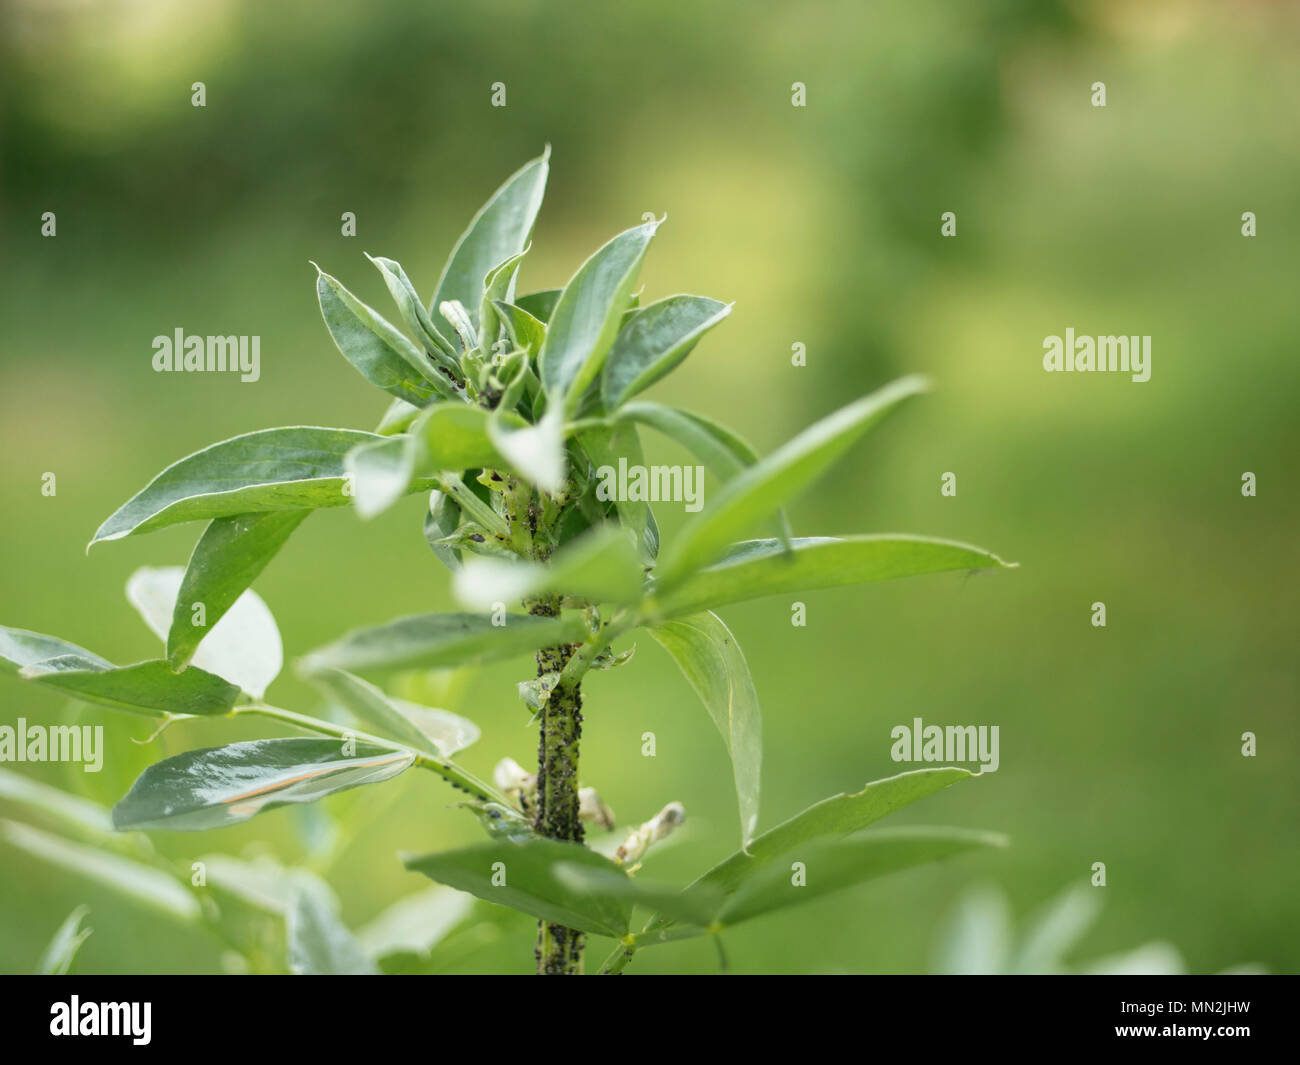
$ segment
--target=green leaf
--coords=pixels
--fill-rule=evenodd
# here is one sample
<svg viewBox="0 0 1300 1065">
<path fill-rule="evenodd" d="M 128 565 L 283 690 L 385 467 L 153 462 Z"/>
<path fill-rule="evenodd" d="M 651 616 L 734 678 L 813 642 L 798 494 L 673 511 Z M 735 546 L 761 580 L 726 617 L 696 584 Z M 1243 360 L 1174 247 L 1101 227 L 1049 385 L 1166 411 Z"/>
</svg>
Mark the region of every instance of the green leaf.
<svg viewBox="0 0 1300 1065">
<path fill-rule="evenodd" d="M 264 601 L 252 589 L 245 589 L 228 611 L 200 631 L 208 633 L 190 660 L 192 666 L 223 679 L 256 698 L 261 698 L 282 669 L 283 663 L 282 641 L 274 618 Z M 165 642 L 179 612 L 182 616 L 182 624 L 189 625 L 192 618 L 192 602 L 181 603 L 179 593 L 186 571 L 179 567 L 142 567 L 132 574 L 126 585 L 127 600 L 139 611 L 149 628 Z"/>
<path fill-rule="evenodd" d="M 927 386 L 922 378 L 908 376 L 846 406 L 814 424 L 726 484 L 705 510 L 688 518 L 678 536 L 661 557 L 656 577 L 665 588 L 719 557 L 728 545 L 808 486 L 877 422 L 907 399 L 925 390 Z"/>
<path fill-rule="evenodd" d="M 485 277 L 489 271 L 525 249 L 543 199 L 549 168 L 549 145 L 543 155 L 529 162 L 506 181 L 479 211 L 457 243 L 445 268 L 430 306 L 431 311 L 446 301 L 458 301 L 467 309 L 478 310 L 483 296 Z"/>
<path fill-rule="evenodd" d="M 84 669 L 78 660 L 53 659 L 41 662 L 21 670 L 21 677 L 58 690 L 83 701 L 149 716 L 176 715 L 225 715 L 243 695 L 239 687 L 196 666 L 176 675 L 165 660 L 152 660 L 126 666 L 93 671 Z"/>
<path fill-rule="evenodd" d="M 594 426 L 578 434 L 579 443 L 587 455 L 593 468 L 593 474 L 603 466 L 617 469 L 620 458 L 625 458 L 629 466 L 645 465 L 638 429 L 631 422 L 616 422 L 612 424 Z M 657 548 L 657 525 L 653 525 L 653 520 L 648 504 L 642 500 L 616 499 L 614 504 L 622 524 L 633 530 L 638 537 L 645 537 L 648 529 L 653 526 L 656 534 L 654 540 Z"/>
<path fill-rule="evenodd" d="M 642 569 L 638 552 L 627 531 L 611 522 L 598 526 L 558 549 L 547 563 L 481 558 L 467 560 L 456 573 L 453 582 L 453 593 L 462 604 L 472 609 L 490 609 L 495 602 L 517 602 L 533 597 L 556 593 L 597 603 L 630 603 L 640 598 L 642 585 Z"/>
<path fill-rule="evenodd" d="M 564 421 L 558 407 L 550 410 L 534 425 L 512 430 L 504 428 L 506 412 L 498 410 L 488 422 L 489 436 L 497 452 L 504 457 L 508 466 L 522 474 L 524 478 L 544 492 L 554 496 L 560 495 L 565 485 L 566 463 Z"/>
<path fill-rule="evenodd" d="M 587 627 L 580 617 L 547 618 L 513 614 L 504 615 L 504 624 L 497 627 L 487 615 L 468 613 L 411 615 L 380 626 L 355 631 L 303 658 L 299 666 L 307 677 L 328 667 L 351 670 L 411 668 L 428 668 L 492 661 L 584 639 Z"/>
<path fill-rule="evenodd" d="M 159 828 L 173 830 L 201 830 L 246 821 L 258 813 L 287 804 L 313 802 L 329 794 L 393 778 L 414 763 L 415 753 L 364 742 L 326 739 L 291 738 L 250 741 L 186 752 L 166 759 L 146 769 L 111 812 L 116 829 Z"/>
<path fill-rule="evenodd" d="M 95 534 L 90 545 L 185 522 L 234 516 L 248 513 L 341 506 L 346 504 L 343 458 L 355 445 L 384 438 L 362 431 L 315 427 L 282 427 L 249 433 L 216 443 L 171 465 L 107 519 Z"/>
<path fill-rule="evenodd" d="M 454 723 L 447 718 L 456 718 L 447 711 L 437 711 L 394 699 L 373 685 L 343 670 L 329 669 L 315 674 L 311 679 L 324 693 L 332 697 L 364 724 L 371 726 L 415 750 L 437 757 L 448 757 L 457 749 L 469 745 L 473 740 L 443 746 L 434 737 L 439 732 L 449 737 L 459 733 L 463 741 L 467 730 L 450 728 Z M 477 728 L 464 719 L 456 719 L 477 738 Z M 406 708 L 431 711 L 428 715 L 407 716 Z"/>
<path fill-rule="evenodd" d="M 788 857 L 803 864 L 807 881 L 796 886 L 789 865 L 772 863 L 764 866 L 745 878 L 717 916 L 723 926 L 733 926 L 766 913 L 796 905 L 887 874 L 942 859 L 977 848 L 1006 846 L 1006 838 L 996 834 L 951 828 L 910 828 L 884 829 L 809 846 L 806 851 L 791 851 Z"/>
<path fill-rule="evenodd" d="M 748 846 L 756 833 L 759 801 L 761 754 L 761 720 L 758 699 L 745 657 L 728 628 L 716 615 L 708 612 L 652 626 L 647 630 L 673 657 L 705 706 L 722 736 L 732 761 L 740 815 L 743 845 Z"/>
<path fill-rule="evenodd" d="M 0 833 L 8 843 L 77 877 L 89 879 L 186 924 L 196 923 L 200 917 L 199 902 L 178 880 L 163 872 L 132 859 L 73 842 L 20 823 L 0 820 Z"/>
<path fill-rule="evenodd" d="M 425 889 L 398 900 L 357 931 L 356 937 L 363 950 L 371 957 L 382 958 L 401 952 L 426 956 L 450 933 L 469 919 L 474 905 L 473 897 L 442 885 L 433 885 Z"/>
<path fill-rule="evenodd" d="M 484 290 L 479 307 L 478 328 L 482 350 L 486 353 L 492 353 L 502 322 L 494 304 L 499 301 L 507 302 L 513 291 L 518 268 L 529 247 L 525 248 L 488 270 L 483 282 Z"/>
<path fill-rule="evenodd" d="M 468 469 L 507 467 L 508 463 L 489 434 L 489 424 L 493 417 L 492 413 L 480 407 L 460 405 L 439 405 L 425 412 L 411 427 L 411 435 L 420 445 L 416 465 L 419 472 L 460 471 Z M 524 429 L 527 424 L 518 415 L 499 415 L 503 424 L 512 429 Z"/>
<path fill-rule="evenodd" d="M 545 339 L 546 328 L 544 323 L 519 306 L 498 300 L 494 303 L 494 307 L 501 320 L 512 343 L 518 348 L 528 353 L 530 361 L 535 359 Z"/>
<path fill-rule="evenodd" d="M 176 594 L 173 614 L 165 636 L 167 657 L 174 668 L 182 668 L 192 660 L 201 641 L 242 597 L 310 511 L 300 510 L 245 514 L 217 519 L 209 524 L 194 548 Z M 207 626 L 193 625 L 193 606 L 202 602 Z"/>
<path fill-rule="evenodd" d="M 554 873 L 561 883 L 583 896 L 619 900 L 645 907 L 675 921 L 691 925 L 707 926 L 721 909 L 724 899 L 721 893 L 706 887 L 685 890 L 666 885 L 658 885 L 638 877 L 634 879 L 617 867 L 610 869 L 563 862 L 556 865 Z"/>
<path fill-rule="evenodd" d="M 628 931 L 632 905 L 627 899 L 580 894 L 558 881 L 553 868 L 561 862 L 623 874 L 611 861 L 578 844 L 542 839 L 519 843 L 495 841 L 444 853 L 402 857 L 406 867 L 445 885 L 466 891 L 484 900 L 512 908 L 543 920 L 586 932 L 620 937 Z"/>
<path fill-rule="evenodd" d="M 573 414 L 587 387 L 596 379 L 618 330 L 645 253 L 659 223 L 651 222 L 628 230 L 611 240 L 584 263 L 565 288 L 549 320 L 546 337 L 538 356 L 541 379 L 551 405 L 562 408 L 568 416 Z"/>
<path fill-rule="evenodd" d="M 608 355 L 602 377 L 601 391 L 605 409 L 612 411 L 669 373 L 684 360 L 703 335 L 719 323 L 730 313 L 732 305 L 708 298 L 686 295 L 676 295 L 655 302 L 635 312 L 619 332 Z"/>
<path fill-rule="evenodd" d="M 392 436 L 406 431 L 423 410 L 395 396 L 386 410 L 375 430 L 376 434 L 383 436 Z"/>
<path fill-rule="evenodd" d="M 544 325 L 549 322 L 555 307 L 563 293 L 563 289 L 555 288 L 520 295 L 514 301 L 514 305 Z"/>
<path fill-rule="evenodd" d="M 295 870 L 292 876 L 293 892 L 286 916 L 286 932 L 290 970 L 297 975 L 378 975 L 377 967 L 339 917 L 339 904 L 333 892 L 323 880 L 303 870 Z"/>
<path fill-rule="evenodd" d="M 66 664 L 65 668 L 92 670 L 112 669 L 112 664 L 94 653 L 56 637 L 19 629 L 0 626 L 0 672 L 17 675 L 24 669 L 54 659 Z"/>
<path fill-rule="evenodd" d="M 425 518 L 424 527 L 424 536 L 434 554 L 443 565 L 454 572 L 461 564 L 459 552 L 443 545 L 439 542 L 455 533 L 460 521 L 460 509 L 453 499 L 442 492 L 435 490 L 430 495 L 430 506 Z"/>
<path fill-rule="evenodd" d="M 957 542 L 907 535 L 872 535 L 843 538 L 796 538 L 787 549 L 778 539 L 751 540 L 735 544 L 717 563 L 696 572 L 647 609 L 655 616 L 668 618 L 756 598 L 947 571 L 967 571 L 1011 565 L 987 551 Z"/>
<path fill-rule="evenodd" d="M 317 294 L 324 321 L 338 349 L 360 374 L 377 387 L 416 406 L 427 406 L 436 396 L 453 397 L 456 389 L 433 365 L 428 356 L 399 330 L 346 289 L 340 282 L 318 268 Z"/>
<path fill-rule="evenodd" d="M 454 347 L 439 331 L 417 294 L 415 289 L 400 264 L 393 260 L 381 257 L 374 257 L 367 254 L 367 258 L 379 269 L 387 287 L 409 329 L 424 345 L 429 354 L 454 374 L 459 370 Z"/>
<path fill-rule="evenodd" d="M 37 975 L 63 975 L 67 974 L 82 944 L 93 933 L 90 928 L 81 929 L 81 923 L 89 913 L 89 908 L 83 905 L 75 908 L 61 924 L 37 964 Z"/>
<path fill-rule="evenodd" d="M 827 839 L 839 838 L 867 827 L 908 804 L 960 781 L 970 779 L 977 775 L 956 767 L 934 767 L 904 773 L 872 782 L 856 793 L 842 793 L 820 801 L 754 839 L 747 850 L 738 851 L 703 875 L 696 883 L 710 885 L 729 893 L 761 867 L 785 856 L 795 849 Z"/>
<path fill-rule="evenodd" d="M 60 825 L 95 835 L 104 835 L 113 831 L 108 809 L 98 804 L 0 766 L 0 800 L 19 804 L 53 817 Z"/>
<path fill-rule="evenodd" d="M 416 458 L 416 449 L 414 439 L 404 434 L 361 444 L 349 451 L 344 460 L 344 468 L 353 480 L 354 493 L 353 500 L 359 516 L 365 521 L 385 510 L 405 494 L 412 479 Z"/>
<path fill-rule="evenodd" d="M 724 483 L 758 462 L 757 453 L 744 439 L 723 425 L 700 414 L 645 401 L 625 404 L 616 415 L 619 420 L 629 420 L 648 425 L 683 445 L 695 455 Z"/>
</svg>

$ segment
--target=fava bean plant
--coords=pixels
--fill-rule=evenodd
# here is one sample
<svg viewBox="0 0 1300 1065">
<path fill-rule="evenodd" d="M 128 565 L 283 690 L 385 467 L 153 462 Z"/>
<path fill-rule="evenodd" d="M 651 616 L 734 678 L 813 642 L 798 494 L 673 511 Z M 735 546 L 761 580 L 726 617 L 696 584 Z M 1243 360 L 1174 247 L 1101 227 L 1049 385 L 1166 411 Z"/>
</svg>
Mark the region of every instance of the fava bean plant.
<svg viewBox="0 0 1300 1065">
<path fill-rule="evenodd" d="M 284 919 L 283 968 L 299 972 L 392 972 L 391 954 L 414 951 L 468 894 L 537 919 L 536 970 L 543 974 L 581 974 L 589 937 L 607 940 L 592 972 L 620 973 L 642 949 L 711 934 L 876 876 L 1001 841 L 995 835 L 952 829 L 862 830 L 900 807 L 972 775 L 952 766 L 903 773 L 824 800 L 762 832 L 759 820 L 761 734 L 758 698 L 742 649 L 716 610 L 748 600 L 918 574 L 1003 567 L 996 555 L 963 544 L 909 535 L 792 537 L 782 509 L 883 418 L 927 387 L 910 377 L 846 404 L 764 457 L 712 417 L 640 398 L 731 313 L 725 301 L 678 294 L 640 306 L 638 274 L 660 222 L 637 224 L 599 248 L 560 290 L 517 292 L 549 171 L 549 152 L 525 165 L 494 193 L 459 239 L 428 304 L 396 260 L 372 258 L 397 307 L 391 322 L 322 270 L 315 285 L 324 322 L 341 354 L 392 401 L 375 430 L 306 426 L 263 429 L 216 443 L 171 465 L 100 525 L 92 545 L 188 522 L 206 523 L 186 567 L 137 570 L 126 593 L 166 646 L 162 656 L 122 666 L 56 637 L 0 627 L 0 666 L 22 678 L 82 701 L 153 718 L 159 731 L 180 719 L 260 717 L 309 735 L 230 743 L 171 756 L 147 768 L 110 811 L 7 770 L 0 777 L 0 797 L 45 810 L 65 834 L 7 821 L 5 839 L 62 867 L 87 873 L 217 933 L 251 968 L 277 969 L 225 924 L 216 892 L 171 867 L 148 845 L 147 830 L 207 830 L 350 789 L 375 788 L 410 769 L 442 777 L 487 833 L 479 845 L 403 858 L 407 868 L 443 885 L 402 901 L 363 933 L 344 927 L 327 884 L 308 870 L 280 870 L 259 893 L 259 869 L 214 854 L 204 871 L 232 893 Z M 620 831 L 596 790 L 602 768 L 580 761 L 583 727 L 601 727 L 600 709 L 583 701 L 586 674 L 624 664 L 641 629 L 675 660 L 721 735 L 734 776 L 740 826 L 737 851 L 684 887 L 645 875 L 653 847 L 684 821 L 689 795 L 673 795 Z M 311 715 L 269 704 L 264 693 L 283 665 L 279 632 L 252 584 L 301 523 L 318 511 L 349 506 L 365 520 L 416 492 L 429 500 L 422 534 L 464 612 L 415 615 L 351 632 L 297 660 L 333 712 Z M 400 697 L 388 681 L 401 671 L 440 669 L 533 655 L 536 667 L 517 687 L 538 731 L 536 769 L 503 758 L 487 782 L 453 760 L 479 730 L 462 716 Z M 718 487 L 663 543 L 651 501 L 681 498 L 681 470 L 644 465 L 641 433 L 670 436 L 712 473 Z M 52 943 L 46 969 L 64 969 L 84 934 L 75 913 Z"/>
</svg>

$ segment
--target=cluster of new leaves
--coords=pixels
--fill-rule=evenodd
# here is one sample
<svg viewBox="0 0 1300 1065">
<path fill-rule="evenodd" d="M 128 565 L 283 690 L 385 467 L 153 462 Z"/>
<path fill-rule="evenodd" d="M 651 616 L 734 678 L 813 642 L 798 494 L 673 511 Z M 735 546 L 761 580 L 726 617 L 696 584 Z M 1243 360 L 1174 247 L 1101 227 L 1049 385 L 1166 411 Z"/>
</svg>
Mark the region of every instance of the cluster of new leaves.
<svg viewBox="0 0 1300 1065">
<path fill-rule="evenodd" d="M 434 879 L 548 921 L 645 945 L 708 932 L 851 882 L 989 841 L 952 830 L 849 835 L 893 809 L 968 774 L 954 768 L 906 774 L 824 802 L 765 834 L 758 834 L 761 733 L 758 702 L 744 654 L 715 609 L 754 598 L 926 573 L 1002 566 L 996 555 L 966 545 L 911 535 L 793 538 L 781 510 L 879 421 L 926 386 L 910 377 L 843 406 L 763 458 L 734 432 L 703 415 L 637 398 L 677 366 L 732 308 L 714 299 L 680 294 L 640 306 L 637 276 L 660 223 L 648 222 L 617 235 L 592 255 L 562 289 L 515 293 L 549 171 L 547 154 L 515 173 L 477 214 L 453 251 L 429 305 L 393 259 L 372 258 L 397 306 L 400 328 L 320 271 L 316 291 L 325 322 L 340 352 L 361 375 L 393 398 L 376 431 L 298 426 L 256 431 L 215 444 L 168 467 L 102 524 L 91 544 L 191 521 L 208 522 L 185 569 L 140 571 L 128 593 L 166 645 L 163 657 L 121 667 L 54 637 L 0 628 L 0 665 L 82 700 L 161 719 L 260 713 L 327 737 L 240 743 L 178 755 L 148 769 L 112 812 L 116 828 L 199 829 L 240 821 L 266 809 L 389 779 L 414 765 L 433 771 L 466 792 L 494 839 L 481 847 L 407 860 Z M 520 686 L 535 710 L 556 684 L 626 659 L 611 645 L 641 627 L 675 659 L 722 735 L 734 771 L 743 849 L 685 890 L 652 887 L 593 850 L 537 837 L 511 798 L 454 764 L 447 732 L 464 728 L 439 710 L 399 701 L 372 681 L 396 670 L 463 666 L 551 648 L 571 649 L 561 671 Z M 423 534 L 436 557 L 453 572 L 453 590 L 465 612 L 413 616 L 352 633 L 301 658 L 299 670 L 370 733 L 269 706 L 263 695 L 280 666 L 279 633 L 250 586 L 303 520 L 314 510 L 351 504 L 366 519 L 416 491 L 429 494 Z M 642 466 L 641 431 L 673 437 L 711 471 L 720 486 L 663 547 L 647 498 L 612 498 L 600 489 L 601 469 Z M 780 860 L 795 850 L 818 871 L 796 892 Z M 545 600 L 560 609 L 506 614 L 499 604 Z M 656 914 L 641 934 L 629 932 L 637 904 Z M 505 884 L 492 881 L 495 862 L 505 862 Z"/>
</svg>

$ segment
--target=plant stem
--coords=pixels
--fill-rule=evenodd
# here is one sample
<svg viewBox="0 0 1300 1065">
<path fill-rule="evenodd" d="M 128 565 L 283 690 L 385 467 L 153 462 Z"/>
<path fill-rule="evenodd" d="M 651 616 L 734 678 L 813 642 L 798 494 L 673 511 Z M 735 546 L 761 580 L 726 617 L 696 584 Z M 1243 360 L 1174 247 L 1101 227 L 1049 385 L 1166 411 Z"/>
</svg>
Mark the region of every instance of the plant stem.
<svg viewBox="0 0 1300 1065">
<path fill-rule="evenodd" d="M 571 644 L 541 649 L 536 655 L 538 675 L 559 672 L 563 675 L 541 710 L 537 778 L 537 807 L 534 819 L 534 829 L 545 837 L 581 844 L 585 837 L 579 814 L 579 746 L 582 718 L 581 676 L 566 681 L 564 674 L 577 649 Z M 538 975 L 576 975 L 582 972 L 584 937 L 580 931 L 541 920 L 536 950 Z M 552 618 L 560 613 L 559 597 L 547 597 L 530 603 L 529 613 Z"/>
</svg>

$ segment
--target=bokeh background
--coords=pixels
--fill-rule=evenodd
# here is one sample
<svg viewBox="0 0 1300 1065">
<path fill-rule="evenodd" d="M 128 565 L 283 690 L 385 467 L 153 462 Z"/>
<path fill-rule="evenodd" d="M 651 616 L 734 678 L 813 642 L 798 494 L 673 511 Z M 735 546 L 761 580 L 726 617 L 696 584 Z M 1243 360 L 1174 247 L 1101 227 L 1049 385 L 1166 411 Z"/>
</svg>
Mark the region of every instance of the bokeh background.
<svg viewBox="0 0 1300 1065">
<path fill-rule="evenodd" d="M 932 374 L 939 388 L 869 437 L 791 515 L 798 534 L 905 531 L 967 539 L 1022 564 L 992 576 L 946 575 L 807 595 L 808 627 L 792 628 L 788 600 L 766 600 L 723 611 L 747 651 L 765 712 L 764 828 L 822 797 L 891 773 L 889 729 L 910 720 L 1001 725 L 1001 769 L 911 806 L 897 820 L 1006 831 L 1012 847 L 900 875 L 747 925 L 725 937 L 734 972 L 929 971 L 942 928 L 972 884 L 1005 894 L 1017 921 L 1106 861 L 1105 908 L 1074 956 L 1080 962 L 1156 940 L 1174 945 L 1193 972 L 1254 962 L 1276 972 L 1300 970 L 1300 905 L 1295 458 L 1299 455 L 1296 257 L 1300 221 L 1300 9 L 1289 3 L 847 2 L 408 3 L 223 0 L 6 0 L 0 6 L 0 622 L 63 636 L 121 662 L 158 653 L 121 591 L 137 565 L 183 563 L 200 528 L 190 525 L 83 551 L 97 523 L 166 464 L 216 439 L 281 423 L 372 427 L 387 403 L 338 356 L 318 316 L 310 258 L 382 309 L 388 298 L 362 251 L 398 258 L 426 297 L 456 236 L 490 190 L 550 142 L 551 187 L 521 279 L 525 289 L 559 286 L 596 245 L 650 211 L 668 216 L 644 268 L 647 300 L 682 290 L 736 301 L 735 313 L 654 396 L 729 420 L 763 451 L 853 396 L 911 370 Z M 689 828 L 653 862 L 655 877 L 684 881 L 733 850 L 738 831 L 725 749 L 683 679 L 651 640 L 627 667 L 589 681 L 583 773 L 630 826 L 676 798 L 690 810 Z M 451 606 L 446 576 L 421 539 L 422 501 L 413 497 L 368 525 L 342 509 L 309 521 L 255 585 L 276 613 L 291 656 L 359 625 Z M 0 970 L 27 972 L 63 916 L 83 901 L 93 910 L 80 972 L 200 972 L 219 968 L 221 946 L 6 846 L 0 852 Z M 354 925 L 426 882 L 402 869 L 394 854 L 474 842 L 480 833 L 437 780 L 406 774 L 327 875 Z M 273 733 L 245 721 L 187 724 L 146 745 L 147 723 L 85 710 L 9 680 L 0 691 L 2 717 L 109 724 L 106 768 L 23 767 L 40 779 L 112 803 L 146 764 L 184 749 Z M 444 697 L 485 731 L 462 761 L 483 775 L 502 754 L 529 761 L 535 738 L 512 688 L 527 660 L 459 678 Z M 261 382 L 151 372 L 151 338 L 174 330 L 262 336 Z M 1152 380 L 1042 372 L 1041 339 L 1065 330 L 1153 335 Z M 155 833 L 155 846 L 184 863 L 211 850 L 309 860 L 313 822 L 283 810 L 205 836 Z M 446 965 L 454 971 L 529 971 L 531 924 L 505 921 L 497 940 Z M 635 971 L 716 971 L 714 946 L 700 940 L 640 954 Z M 270 692 L 277 704 L 310 708 L 312 692 L 287 670 Z M 687 461 L 671 440 L 647 437 L 653 461 Z M 958 213 L 958 238 L 939 237 L 942 211 Z M 41 212 L 57 212 L 58 237 L 40 237 Z M 658 758 L 638 755 L 645 730 L 658 734 Z M 494 81 L 507 83 L 507 108 L 488 106 Z M 1240 235 L 1242 211 L 1258 214 L 1258 237 Z M 1107 602 L 1108 627 L 1090 626 L 1093 601 Z M 1241 497 L 1241 472 L 1258 475 L 1258 497 Z M 939 495 L 943 472 L 958 474 L 957 498 Z M 357 213 L 357 237 L 340 235 L 341 212 Z M 1108 106 L 1089 105 L 1092 82 L 1106 82 Z M 807 108 L 791 107 L 792 82 L 807 84 Z M 190 106 L 190 83 L 202 80 L 208 106 Z M 1258 734 L 1258 756 L 1240 755 L 1245 730 Z M 792 343 L 807 345 L 808 366 L 791 367 Z M 330 817 L 353 809 L 342 795 L 323 804 Z M 43 472 L 57 473 L 57 497 L 40 494 Z"/>
</svg>

